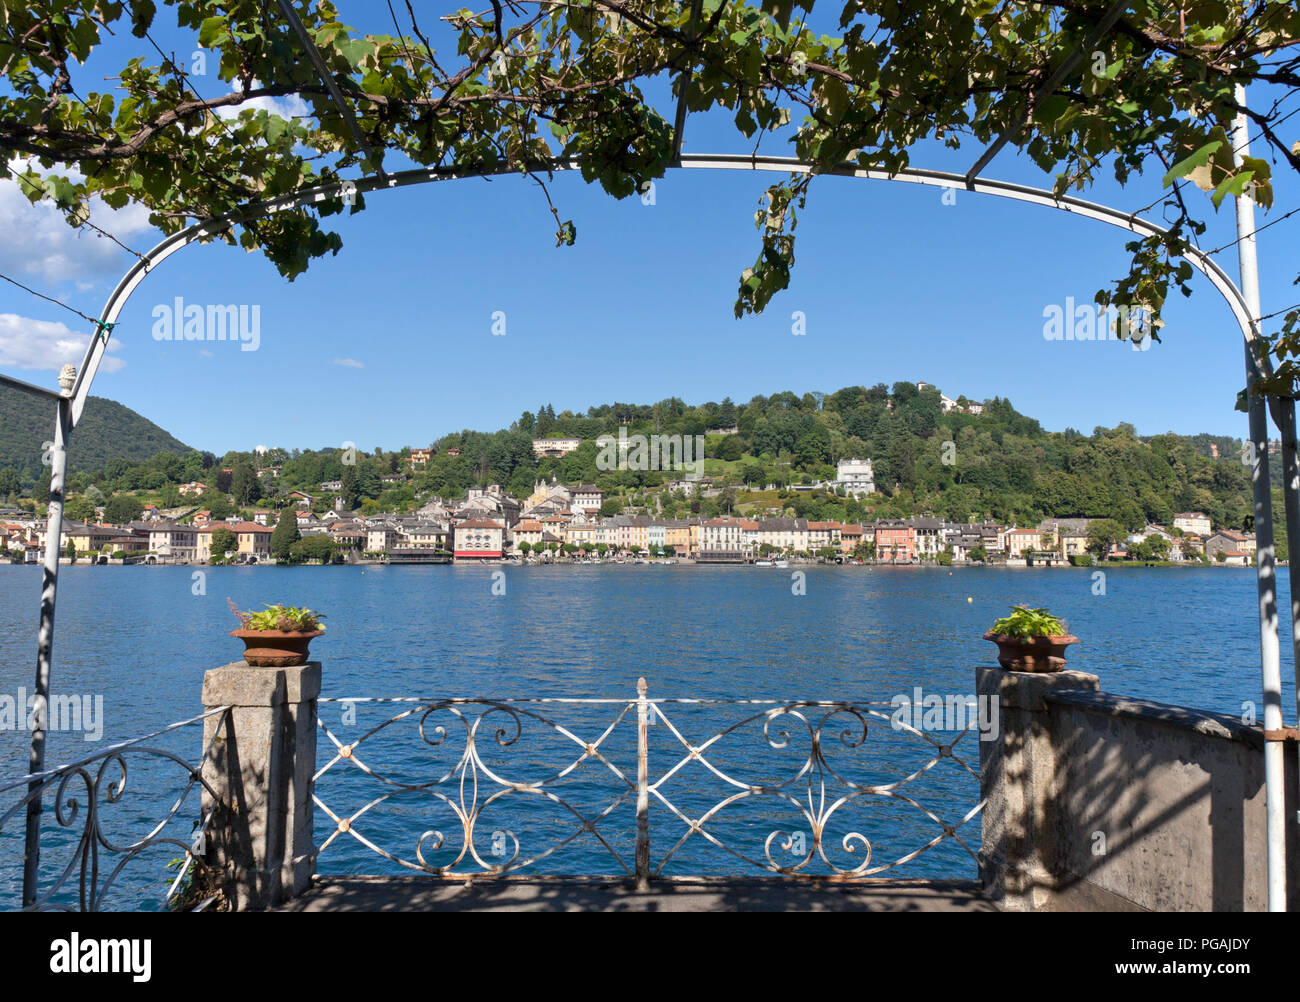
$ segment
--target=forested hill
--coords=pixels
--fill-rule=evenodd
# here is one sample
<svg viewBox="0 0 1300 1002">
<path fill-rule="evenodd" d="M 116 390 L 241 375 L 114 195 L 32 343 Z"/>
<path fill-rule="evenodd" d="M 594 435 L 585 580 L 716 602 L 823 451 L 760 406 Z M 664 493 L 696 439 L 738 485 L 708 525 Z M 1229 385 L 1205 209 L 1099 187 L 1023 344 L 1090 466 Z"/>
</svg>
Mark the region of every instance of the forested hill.
<svg viewBox="0 0 1300 1002">
<path fill-rule="evenodd" d="M 91 396 L 72 438 L 69 462 L 70 470 L 92 472 L 103 469 L 110 459 L 119 458 L 132 463 L 143 461 L 165 450 L 182 454 L 191 448 L 156 424 L 120 403 L 104 398 Z M 55 408 L 53 403 L 28 393 L 6 387 L 0 389 L 0 469 L 9 468 L 24 472 L 32 479 L 42 471 L 42 444 L 52 438 Z"/>
<path fill-rule="evenodd" d="M 1141 437 L 1117 415 L 1114 427 L 1048 432 L 1002 397 L 983 402 L 981 414 L 969 413 L 964 396 L 945 414 L 939 390 L 901 381 L 891 386 L 851 386 L 832 393 L 779 393 L 740 403 L 725 401 L 692 406 L 673 398 L 649 405 L 611 403 L 582 413 L 555 412 L 549 404 L 520 416 L 511 429 L 491 433 L 459 432 L 434 440 L 437 453 L 417 483 L 450 495 L 486 477 L 521 491 L 537 476 L 618 488 L 635 495 L 674 475 L 599 469 L 596 437 L 626 428 L 628 433 L 697 435 L 714 429 L 735 428 L 734 434 L 707 436 L 708 476 L 752 488 L 833 479 L 837 460 L 848 457 L 871 458 L 880 492 L 860 504 L 831 497 L 804 496 L 790 499 L 800 515 L 819 518 L 888 517 L 929 512 L 959 521 L 975 516 L 1011 521 L 1048 517 L 1107 517 L 1137 529 L 1150 520 L 1168 525 L 1178 511 L 1203 511 L 1221 525 L 1241 525 L 1251 513 L 1249 478 L 1241 460 L 1241 442 L 1226 436 L 1165 434 Z M 535 461 L 529 444 L 533 436 L 564 436 L 583 439 L 583 447 L 559 459 Z"/>
<path fill-rule="evenodd" d="M 434 495 L 455 500 L 473 486 L 500 483 L 519 498 L 528 497 L 538 479 L 595 484 L 606 492 L 605 512 L 652 511 L 672 517 L 779 510 L 810 519 L 853 521 L 932 514 L 951 520 L 1032 524 L 1049 517 L 1111 518 L 1132 532 L 1153 521 L 1169 525 L 1177 512 L 1204 511 L 1217 526 L 1246 527 L 1252 511 L 1248 470 L 1241 461 L 1241 441 L 1227 436 L 1162 434 L 1142 437 L 1116 414 L 1114 426 L 1050 432 L 1002 398 L 946 405 L 937 388 L 902 382 L 799 395 L 786 391 L 736 404 L 730 400 L 692 405 L 673 397 L 651 404 L 602 404 L 582 413 L 556 412 L 549 403 L 494 432 L 413 429 L 406 449 L 376 451 L 345 467 L 340 449 L 303 450 L 272 446 L 264 455 L 232 450 L 221 457 L 193 452 L 157 426 L 113 401 L 93 398 L 73 439 L 74 492 L 92 483 L 103 493 L 145 491 L 165 506 L 176 503 L 175 488 L 185 481 L 215 476 L 216 490 L 202 501 L 209 508 L 233 493 L 236 504 L 286 504 L 293 489 L 317 495 L 322 511 L 336 500 L 321 484 L 340 480 L 342 503 L 366 511 L 412 510 Z M 728 489 L 700 498 L 664 487 L 683 476 L 677 470 L 608 468 L 597 439 L 620 434 L 705 436 L 705 487 Z M 40 443 L 49 437 L 50 407 L 41 401 L 16 404 L 13 391 L 0 393 L 0 477 L 16 456 L 28 474 L 0 494 L 29 491 L 39 472 Z M 838 459 L 872 459 L 878 492 L 858 500 L 831 489 L 791 489 L 835 480 Z M 578 438 L 582 446 L 558 458 L 538 458 L 534 438 Z M 210 472 L 212 467 L 247 470 L 239 490 Z M 433 446 L 427 466 L 411 469 L 409 448 Z M 253 470 L 274 465 L 282 475 L 258 479 Z"/>
</svg>

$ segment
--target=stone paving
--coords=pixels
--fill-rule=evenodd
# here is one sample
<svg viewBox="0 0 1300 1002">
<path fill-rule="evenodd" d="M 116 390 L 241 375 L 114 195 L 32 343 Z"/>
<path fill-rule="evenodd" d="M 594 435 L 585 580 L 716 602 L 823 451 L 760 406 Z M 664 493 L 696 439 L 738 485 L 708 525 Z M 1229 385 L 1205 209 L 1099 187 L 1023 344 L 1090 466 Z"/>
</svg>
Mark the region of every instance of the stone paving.
<svg viewBox="0 0 1300 1002">
<path fill-rule="evenodd" d="M 973 881 L 875 880 L 855 882 L 788 880 L 782 878 L 661 880 L 653 882 L 649 891 L 637 892 L 629 883 L 613 880 L 558 878 L 516 878 L 455 881 L 425 877 L 325 877 L 318 877 L 303 895 L 279 907 L 279 911 L 299 912 L 548 911 L 670 912 L 757 911 L 829 912 L 850 911 L 901 912 L 989 912 L 997 910 Z"/>
</svg>

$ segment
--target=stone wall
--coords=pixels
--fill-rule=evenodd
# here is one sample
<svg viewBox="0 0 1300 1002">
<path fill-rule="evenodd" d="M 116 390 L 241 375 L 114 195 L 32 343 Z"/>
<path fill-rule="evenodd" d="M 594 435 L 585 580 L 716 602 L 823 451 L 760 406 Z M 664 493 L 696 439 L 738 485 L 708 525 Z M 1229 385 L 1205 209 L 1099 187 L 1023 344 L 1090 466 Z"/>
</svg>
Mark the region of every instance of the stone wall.
<svg viewBox="0 0 1300 1002">
<path fill-rule="evenodd" d="M 1015 910 L 1266 910 L 1267 902 L 1263 731 L 1232 717 L 1100 692 L 1098 676 L 1068 671 L 1046 675 L 978 669 L 978 692 L 1000 699 L 1002 727 L 998 740 L 981 743 L 981 787 L 985 799 L 980 874 L 988 892 L 1005 908 Z M 1293 909 L 1299 905 L 1296 743 L 1285 743 L 1288 900 Z"/>
</svg>

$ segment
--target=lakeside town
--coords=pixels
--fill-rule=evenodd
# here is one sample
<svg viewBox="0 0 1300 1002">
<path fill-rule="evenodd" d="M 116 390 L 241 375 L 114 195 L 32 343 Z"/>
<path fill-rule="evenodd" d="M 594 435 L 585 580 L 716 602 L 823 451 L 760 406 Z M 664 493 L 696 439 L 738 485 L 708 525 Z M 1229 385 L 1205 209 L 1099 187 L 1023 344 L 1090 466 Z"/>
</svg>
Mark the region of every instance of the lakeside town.
<svg viewBox="0 0 1300 1002">
<path fill-rule="evenodd" d="M 784 565 L 790 561 L 899 565 L 998 565 L 1024 567 L 1085 566 L 1102 561 L 1245 566 L 1254 562 L 1254 534 L 1211 525 L 1211 517 L 1199 512 L 1177 513 L 1169 526 L 1153 523 L 1129 533 L 1107 518 L 1048 518 L 1031 525 L 949 521 L 933 515 L 856 522 L 818 520 L 781 515 L 783 494 L 817 489 L 855 498 L 875 492 L 872 460 L 851 458 L 838 462 L 834 481 L 776 490 L 776 503 L 758 517 L 665 517 L 651 512 L 605 515 L 605 491 L 596 485 L 538 481 L 528 497 L 516 497 L 497 484 L 469 488 L 462 500 L 433 497 L 412 512 L 357 512 L 340 503 L 341 480 L 320 483 L 321 494 L 288 491 L 282 508 L 258 508 L 221 519 L 199 506 L 162 509 L 154 503 L 142 505 L 139 517 L 120 522 L 66 519 L 59 545 L 63 563 L 183 564 L 379 563 L 400 564 L 512 562 L 538 563 L 651 562 Z M 12 507 L 0 509 L 0 545 L 15 563 L 41 563 L 48 543 L 45 519 Z M 668 483 L 668 490 L 716 501 L 730 489 L 703 477 Z M 578 448 L 577 440 L 539 439 L 533 442 L 539 456 Z M 210 485 L 195 480 L 179 486 L 181 497 L 210 497 Z M 432 449 L 410 449 L 409 466 L 416 468 L 428 462 Z M 259 476 L 278 477 L 276 467 L 264 467 Z"/>
</svg>

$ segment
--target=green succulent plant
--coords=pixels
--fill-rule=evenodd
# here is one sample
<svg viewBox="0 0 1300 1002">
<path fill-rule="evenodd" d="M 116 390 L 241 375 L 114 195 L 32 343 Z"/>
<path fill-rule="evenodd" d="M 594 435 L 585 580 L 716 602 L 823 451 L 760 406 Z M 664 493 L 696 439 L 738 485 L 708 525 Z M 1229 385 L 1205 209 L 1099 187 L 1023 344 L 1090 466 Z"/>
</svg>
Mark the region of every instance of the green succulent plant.
<svg viewBox="0 0 1300 1002">
<path fill-rule="evenodd" d="M 1046 608 L 1032 609 L 1024 605 L 1014 605 L 1009 616 L 997 620 L 990 629 L 990 633 L 1024 639 L 1045 636 L 1058 636 L 1067 633 L 1067 627 L 1062 620 L 1050 614 Z"/>
<path fill-rule="evenodd" d="M 326 616 L 304 607 L 292 607 L 281 604 L 269 605 L 264 609 L 256 612 L 241 612 L 229 597 L 227 601 L 231 610 L 239 620 L 243 629 L 258 631 L 308 632 L 326 629 L 320 622 Z"/>
</svg>

